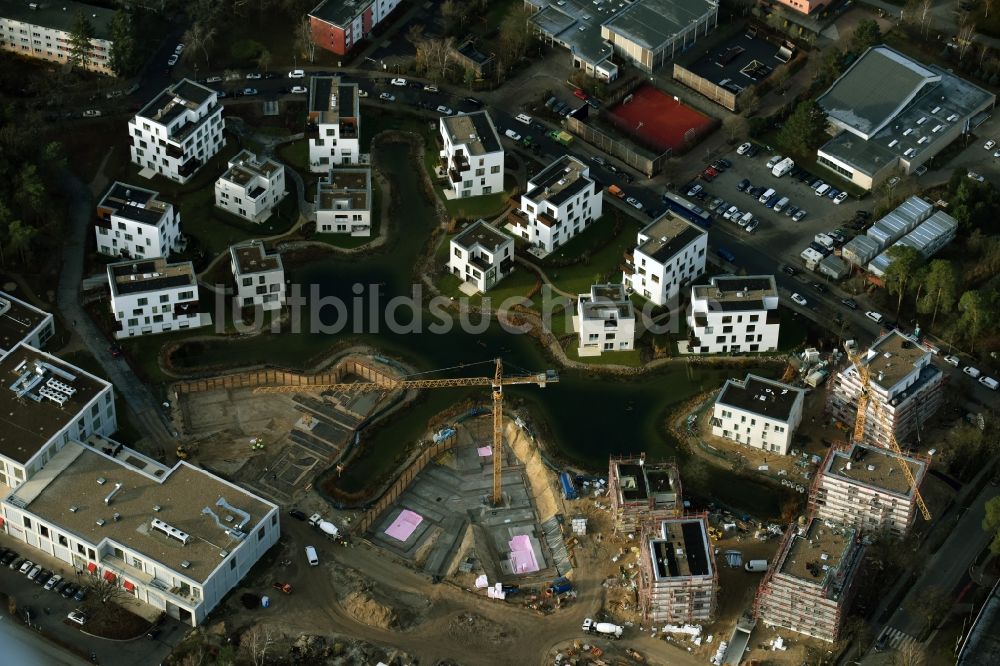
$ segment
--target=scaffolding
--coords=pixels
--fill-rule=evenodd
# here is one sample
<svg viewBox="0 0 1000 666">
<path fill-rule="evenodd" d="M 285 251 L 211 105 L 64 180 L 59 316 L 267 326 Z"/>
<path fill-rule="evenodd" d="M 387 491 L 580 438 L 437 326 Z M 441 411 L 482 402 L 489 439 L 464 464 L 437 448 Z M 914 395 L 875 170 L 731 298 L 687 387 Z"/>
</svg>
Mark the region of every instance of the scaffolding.
<svg viewBox="0 0 1000 666">
<path fill-rule="evenodd" d="M 644 453 L 637 455 L 611 456 L 609 460 L 609 491 L 614 522 L 615 534 L 634 533 L 640 530 L 647 520 L 659 520 L 678 517 L 683 513 L 683 497 L 681 480 L 676 463 L 672 460 L 648 462 Z"/>
<path fill-rule="evenodd" d="M 661 519 L 646 518 L 641 525 L 640 568 L 638 586 L 639 604 L 645 621 L 662 622 L 676 624 L 709 622 L 714 617 L 717 607 L 718 571 L 714 558 L 714 551 L 709 534 L 707 514 L 701 513 Z M 670 575 L 671 568 L 664 561 L 656 563 L 657 552 L 681 559 L 689 557 L 693 560 L 701 554 L 689 552 L 691 544 L 685 540 L 673 541 L 669 538 L 664 539 L 664 522 L 673 525 L 672 534 L 675 539 L 682 524 L 697 523 L 704 540 L 706 566 L 695 570 L 672 563 L 677 575 Z M 657 573 L 658 564 L 662 567 L 661 574 Z"/>
</svg>

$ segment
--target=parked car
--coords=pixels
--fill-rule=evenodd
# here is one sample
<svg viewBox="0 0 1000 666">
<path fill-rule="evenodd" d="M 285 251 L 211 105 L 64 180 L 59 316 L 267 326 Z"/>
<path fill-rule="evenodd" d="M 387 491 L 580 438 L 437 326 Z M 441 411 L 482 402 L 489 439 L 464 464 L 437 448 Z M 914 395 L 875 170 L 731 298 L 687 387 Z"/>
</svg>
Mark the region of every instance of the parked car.
<svg viewBox="0 0 1000 666">
<path fill-rule="evenodd" d="M 638 210 L 642 210 L 643 208 L 642 203 L 633 197 L 627 197 L 626 202 Z"/>
<path fill-rule="evenodd" d="M 63 579 L 61 575 L 55 574 L 57 575 L 52 575 L 44 585 L 42 589 L 48 590 L 52 590 L 60 584 Z"/>
<path fill-rule="evenodd" d="M 848 196 L 848 192 L 840 192 L 834 199 L 834 204 L 840 205 Z"/>
<path fill-rule="evenodd" d="M 993 149 L 996 145 L 996 141 L 991 139 L 984 144 L 984 149 L 988 151 Z"/>
<path fill-rule="evenodd" d="M 880 313 L 873 311 L 866 311 L 865 316 L 876 323 L 880 323 L 884 320 L 884 316 Z"/>
<path fill-rule="evenodd" d="M 750 149 L 752 145 L 751 143 L 747 142 L 742 144 L 738 147 L 736 151 L 738 155 L 745 155 Z"/>
<path fill-rule="evenodd" d="M 784 215 L 787 217 L 793 217 L 799 210 L 798 206 L 791 205 L 784 209 Z"/>
<path fill-rule="evenodd" d="M 836 198 L 840 193 L 841 191 L 836 188 L 832 188 L 826 192 L 826 197 L 832 200 Z"/>
<path fill-rule="evenodd" d="M 423 90 L 426 92 L 436 93 L 440 92 L 437 86 L 432 84 L 427 84 L 423 86 Z"/>
<path fill-rule="evenodd" d="M 799 273 L 799 270 L 789 265 L 783 266 L 782 271 L 788 275 L 793 276 Z"/>
<path fill-rule="evenodd" d="M 77 609 L 70 612 L 67 616 L 68 620 L 82 626 L 86 623 L 87 619 L 86 615 L 81 609 Z"/>
<path fill-rule="evenodd" d="M 829 290 L 827 286 L 821 283 L 817 282 L 813 282 L 811 285 L 813 289 L 822 294 L 828 292 Z"/>
<path fill-rule="evenodd" d="M 244 88 L 242 91 L 242 95 L 245 96 L 255 96 L 258 94 L 258 90 L 254 88 Z"/>
<path fill-rule="evenodd" d="M 77 586 L 71 582 L 70 582 L 65 585 L 61 585 L 60 595 L 65 599 L 68 599 L 74 596 L 77 591 Z"/>
<path fill-rule="evenodd" d="M 974 171 L 970 171 L 967 173 L 967 177 L 981 183 L 985 182 L 985 178 L 981 175 Z"/>
<path fill-rule="evenodd" d="M 967 366 L 963 368 L 963 372 L 973 378 L 978 379 L 981 375 L 981 371 L 977 368 L 973 366 Z"/>
<path fill-rule="evenodd" d="M 514 141 L 520 141 L 522 137 L 518 133 L 511 129 L 507 129 L 503 134 Z"/>
<path fill-rule="evenodd" d="M 290 90 L 290 94 L 308 94 L 308 88 L 304 86 L 293 86 Z"/>
<path fill-rule="evenodd" d="M 749 149 L 746 151 L 745 156 L 751 158 L 755 156 L 759 153 L 759 148 L 755 145 L 751 145 Z"/>
<path fill-rule="evenodd" d="M 858 304 L 854 299 L 850 298 L 841 298 L 841 303 L 850 309 L 854 310 L 858 310 Z"/>
<path fill-rule="evenodd" d="M 781 155 L 775 155 L 768 160 L 766 164 L 766 168 L 770 170 L 776 165 L 784 159 Z"/>
<path fill-rule="evenodd" d="M 80 586 L 76 591 L 73 596 L 74 600 L 78 602 L 82 602 L 86 598 L 88 593 L 86 587 Z"/>
<path fill-rule="evenodd" d="M 169 56 L 168 61 L 167 60 L 168 67 L 172 67 L 176 65 L 179 59 L 179 56 L 175 54 Z"/>
<path fill-rule="evenodd" d="M 305 521 L 307 519 L 307 515 L 302 511 L 298 509 L 294 508 L 289 511 L 289 515 L 294 518 L 301 521 Z"/>
<path fill-rule="evenodd" d="M 296 79 L 300 79 L 305 77 L 305 73 L 303 69 L 294 69 L 288 73 L 288 78 Z"/>
<path fill-rule="evenodd" d="M 384 92 L 379 95 L 379 99 L 386 102 L 394 102 L 395 98 L 391 93 Z"/>
<path fill-rule="evenodd" d="M 100 110 L 91 109 L 83 111 L 82 116 L 86 118 L 91 117 L 100 117 L 102 114 Z"/>
<path fill-rule="evenodd" d="M 246 74 L 245 79 L 250 80 L 257 80 L 262 78 L 261 74 L 256 72 L 253 72 Z"/>
<path fill-rule="evenodd" d="M 791 300 L 797 304 L 804 307 L 807 306 L 808 302 L 804 297 L 797 293 L 793 293 L 791 296 Z"/>
<path fill-rule="evenodd" d="M 177 55 L 181 54 L 185 47 L 184 43 L 179 43 L 175 48 L 175 49 L 174 53 Z"/>
<path fill-rule="evenodd" d="M 595 155 L 591 157 L 591 161 L 596 164 L 603 166 L 606 164 L 606 160 L 602 157 L 597 155 Z"/>
<path fill-rule="evenodd" d="M 792 216 L 793 221 L 798 222 L 800 221 L 808 214 L 806 210 L 800 209 Z"/>
<path fill-rule="evenodd" d="M 944 361 L 950 365 L 957 368 L 960 364 L 960 357 L 953 355 L 947 355 L 943 357 Z"/>
<path fill-rule="evenodd" d="M 749 233 L 753 233 L 759 226 L 760 223 L 758 219 L 754 219 L 746 224 L 745 231 Z"/>
<path fill-rule="evenodd" d="M 23 561 L 19 568 L 19 572 L 22 574 L 27 574 L 36 566 L 33 562 L 29 560 L 23 560 Z"/>
<path fill-rule="evenodd" d="M 987 376 L 983 376 L 978 379 L 979 383 L 993 391 L 997 391 L 1000 387 L 1000 383 L 995 379 L 991 377 Z"/>
<path fill-rule="evenodd" d="M 0 566 L 8 567 L 12 562 L 18 558 L 18 554 L 13 551 L 7 551 L 0 559 Z"/>
<path fill-rule="evenodd" d="M 744 178 L 737 184 L 736 189 L 739 191 L 744 191 L 752 185 L 749 179 Z"/>
<path fill-rule="evenodd" d="M 475 97 L 467 96 L 462 99 L 467 103 L 479 107 L 485 106 L 484 105 L 483 101 Z"/>
<path fill-rule="evenodd" d="M 33 580 L 35 584 L 43 586 L 52 578 L 53 574 L 52 572 L 48 570 L 43 568 L 35 577 Z"/>
<path fill-rule="evenodd" d="M 687 191 L 687 196 L 692 197 L 696 195 L 701 192 L 705 188 L 700 184 L 693 184 Z"/>
<path fill-rule="evenodd" d="M 447 116 L 453 115 L 453 110 L 448 107 L 443 105 L 439 105 L 436 109 L 437 112 Z"/>
<path fill-rule="evenodd" d="M 27 572 L 27 579 L 32 581 L 41 573 L 43 569 L 40 565 L 35 565 Z"/>
</svg>

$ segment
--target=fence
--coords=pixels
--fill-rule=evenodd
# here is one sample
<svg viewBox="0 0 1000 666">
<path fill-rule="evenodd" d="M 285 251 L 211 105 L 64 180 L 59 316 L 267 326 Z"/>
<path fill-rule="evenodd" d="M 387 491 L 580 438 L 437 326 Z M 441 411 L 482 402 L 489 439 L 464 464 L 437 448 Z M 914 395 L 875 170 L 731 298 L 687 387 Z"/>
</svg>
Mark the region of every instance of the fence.
<svg viewBox="0 0 1000 666">
<path fill-rule="evenodd" d="M 401 472 L 396 480 L 364 514 L 355 524 L 356 535 L 360 536 L 367 532 L 381 514 L 404 492 L 415 477 L 432 461 L 440 455 L 450 450 L 457 438 L 451 437 L 443 441 L 432 445 L 427 448 Z"/>
<path fill-rule="evenodd" d="M 737 111 L 737 94 L 692 72 L 676 62 L 673 69 L 673 78 L 688 87 L 712 101 L 733 112 Z"/>
<path fill-rule="evenodd" d="M 245 388 L 254 388 L 266 385 L 291 386 L 308 386 L 339 383 L 348 375 L 355 375 L 373 383 L 386 384 L 393 382 L 395 378 L 367 364 L 355 359 L 347 359 L 337 364 L 333 370 L 307 375 L 270 368 L 259 370 L 175 383 L 173 387 L 176 395 L 218 390 L 227 390 Z"/>
<path fill-rule="evenodd" d="M 650 178 L 661 172 L 670 152 L 665 152 L 657 156 L 652 156 L 640 153 L 636 148 L 621 140 L 614 138 L 593 126 L 569 116 L 566 120 L 566 128 L 571 132 L 590 144 L 609 154 L 614 156 Z"/>
</svg>

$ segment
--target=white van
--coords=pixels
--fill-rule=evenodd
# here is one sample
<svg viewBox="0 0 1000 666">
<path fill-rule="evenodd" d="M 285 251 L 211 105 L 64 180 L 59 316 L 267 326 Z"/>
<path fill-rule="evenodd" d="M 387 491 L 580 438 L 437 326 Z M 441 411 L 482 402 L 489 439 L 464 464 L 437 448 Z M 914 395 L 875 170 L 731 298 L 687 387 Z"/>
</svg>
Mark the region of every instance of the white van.
<svg viewBox="0 0 1000 666">
<path fill-rule="evenodd" d="M 745 570 L 748 572 L 766 572 L 768 568 L 768 561 L 761 559 L 749 560 L 745 565 Z"/>
<path fill-rule="evenodd" d="M 768 188 L 759 198 L 759 203 L 765 203 L 777 192 L 772 188 Z"/>
<path fill-rule="evenodd" d="M 774 205 L 773 210 L 776 212 L 781 212 L 784 207 L 788 205 L 789 201 L 789 197 L 783 197 Z"/>
<path fill-rule="evenodd" d="M 307 560 L 310 566 L 317 566 L 319 563 L 317 552 L 313 546 L 306 546 L 305 549 Z"/>
<path fill-rule="evenodd" d="M 979 383 L 994 391 L 997 391 L 1000 384 L 997 380 L 991 377 L 987 376 L 983 376 L 978 379 Z"/>
<path fill-rule="evenodd" d="M 816 188 L 815 193 L 818 196 L 824 196 L 832 187 L 828 184 L 825 183 Z"/>
<path fill-rule="evenodd" d="M 517 115 L 516 114 L 515 119 L 525 125 L 530 125 L 532 121 L 531 117 L 523 113 L 521 113 Z"/>
<path fill-rule="evenodd" d="M 741 227 L 746 227 L 753 219 L 753 213 L 747 212 L 739 219 L 738 224 Z"/>
</svg>

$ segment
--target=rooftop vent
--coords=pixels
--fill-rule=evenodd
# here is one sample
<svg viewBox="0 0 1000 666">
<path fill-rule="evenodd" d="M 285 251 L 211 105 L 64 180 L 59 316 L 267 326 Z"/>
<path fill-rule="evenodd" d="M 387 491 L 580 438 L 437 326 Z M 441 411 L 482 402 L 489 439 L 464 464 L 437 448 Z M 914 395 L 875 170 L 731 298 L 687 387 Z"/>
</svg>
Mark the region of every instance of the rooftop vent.
<svg viewBox="0 0 1000 666">
<path fill-rule="evenodd" d="M 97 480 L 97 484 L 99 485 L 103 485 L 106 483 L 106 479 L 102 477 L 98 477 Z"/>
<path fill-rule="evenodd" d="M 114 497 L 120 492 L 123 487 L 121 483 L 116 483 L 114 487 L 109 494 L 105 497 L 104 502 L 106 505 L 110 505 Z"/>
<path fill-rule="evenodd" d="M 224 549 L 220 551 L 220 558 L 224 558 L 228 556 L 229 554 L 230 553 L 226 550 Z"/>
<path fill-rule="evenodd" d="M 116 523 L 117 522 L 121 520 L 121 514 L 117 512 L 116 511 L 113 515 L 113 519 Z"/>
<path fill-rule="evenodd" d="M 153 511 L 156 512 L 162 511 L 160 510 L 163 508 L 159 505 L 154 505 L 153 507 Z"/>
<path fill-rule="evenodd" d="M 184 560 L 180 563 L 182 568 L 186 569 L 190 568 L 191 564 L 188 560 Z"/>
<path fill-rule="evenodd" d="M 103 526 L 104 525 L 106 521 L 103 519 L 98 519 L 95 523 L 99 526 Z"/>
<path fill-rule="evenodd" d="M 159 519 L 153 519 L 151 522 L 151 526 L 153 530 L 160 532 L 170 538 L 176 539 L 185 545 L 190 541 L 191 537 L 186 533 L 174 527 Z"/>
<path fill-rule="evenodd" d="M 76 505 L 72 505 L 69 507 L 69 511 L 72 513 L 76 513 L 79 509 Z"/>
</svg>

